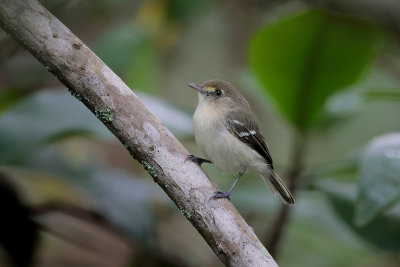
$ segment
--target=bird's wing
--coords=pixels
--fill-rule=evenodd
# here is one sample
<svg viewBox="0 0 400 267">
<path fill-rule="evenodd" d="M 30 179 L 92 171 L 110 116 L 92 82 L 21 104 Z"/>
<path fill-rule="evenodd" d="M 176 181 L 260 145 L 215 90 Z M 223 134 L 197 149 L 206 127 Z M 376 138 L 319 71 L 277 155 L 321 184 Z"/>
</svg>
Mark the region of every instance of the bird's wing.
<svg viewBox="0 0 400 267">
<path fill-rule="evenodd" d="M 261 133 L 258 128 L 258 124 L 255 118 L 253 116 L 255 115 L 248 115 L 237 113 L 231 113 L 226 117 L 226 121 L 225 125 L 230 132 L 241 141 L 247 145 L 251 148 L 257 151 L 266 161 L 270 166 L 273 170 L 273 162 L 267 145 L 265 139 Z M 243 117 L 246 116 L 246 119 Z"/>
</svg>

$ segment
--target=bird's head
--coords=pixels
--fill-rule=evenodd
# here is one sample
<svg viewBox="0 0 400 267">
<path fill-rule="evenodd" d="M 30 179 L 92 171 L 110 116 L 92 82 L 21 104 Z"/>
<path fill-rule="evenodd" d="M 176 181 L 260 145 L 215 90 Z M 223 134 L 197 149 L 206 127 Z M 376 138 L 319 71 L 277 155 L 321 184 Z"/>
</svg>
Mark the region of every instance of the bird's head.
<svg viewBox="0 0 400 267">
<path fill-rule="evenodd" d="M 219 107 L 232 108 L 238 105 L 248 105 L 246 100 L 233 85 L 229 82 L 224 81 L 220 80 L 210 80 L 203 83 L 204 84 L 191 83 L 187 84 L 198 92 L 199 104 L 213 105 L 217 105 Z"/>
</svg>

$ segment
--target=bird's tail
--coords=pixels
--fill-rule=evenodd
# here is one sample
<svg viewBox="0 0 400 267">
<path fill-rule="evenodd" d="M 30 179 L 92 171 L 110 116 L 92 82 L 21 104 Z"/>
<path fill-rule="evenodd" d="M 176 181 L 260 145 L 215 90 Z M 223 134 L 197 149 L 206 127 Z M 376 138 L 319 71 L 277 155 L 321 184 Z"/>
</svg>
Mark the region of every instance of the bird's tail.
<svg viewBox="0 0 400 267">
<path fill-rule="evenodd" d="M 290 206 L 294 206 L 295 202 L 289 190 L 278 175 L 274 170 L 270 170 L 270 171 L 266 173 L 262 173 L 261 176 L 269 188 L 274 194 L 278 193 L 284 203 Z"/>
</svg>

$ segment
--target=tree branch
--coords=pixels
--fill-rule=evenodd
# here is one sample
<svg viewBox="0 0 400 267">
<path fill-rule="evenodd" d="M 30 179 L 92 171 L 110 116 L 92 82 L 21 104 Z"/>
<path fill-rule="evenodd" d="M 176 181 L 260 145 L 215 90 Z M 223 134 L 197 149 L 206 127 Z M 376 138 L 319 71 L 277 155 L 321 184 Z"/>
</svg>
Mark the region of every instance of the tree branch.
<svg viewBox="0 0 400 267">
<path fill-rule="evenodd" d="M 185 162 L 185 157 L 189 154 L 164 125 L 151 113 L 147 109 L 139 99 L 90 49 L 39 3 L 34 0 L 0 0 L 0 25 L 28 50 L 71 91 L 72 95 L 85 104 L 106 126 L 144 167 L 175 203 L 181 211 L 200 233 L 221 261 L 228 266 L 278 266 L 251 229 L 228 200 L 214 200 L 212 197 L 217 188 L 194 162 Z"/>
</svg>

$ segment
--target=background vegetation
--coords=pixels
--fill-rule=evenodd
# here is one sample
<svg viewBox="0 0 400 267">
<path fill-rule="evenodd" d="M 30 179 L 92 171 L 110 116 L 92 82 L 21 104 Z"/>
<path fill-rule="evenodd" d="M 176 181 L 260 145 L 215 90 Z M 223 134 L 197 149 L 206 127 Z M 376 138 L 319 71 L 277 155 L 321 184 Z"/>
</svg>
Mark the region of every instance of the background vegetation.
<svg viewBox="0 0 400 267">
<path fill-rule="evenodd" d="M 400 9 L 396 1 L 385 1 L 376 9 L 367 4 L 353 11 L 359 1 L 351 1 L 346 5 L 323 0 L 318 8 L 311 1 L 203 1 L 167 0 L 129 1 L 125 0 L 75 1 L 54 0 L 41 2 L 79 37 L 139 95 L 150 109 L 165 123 L 193 154 L 198 154 L 191 128 L 191 115 L 196 105 L 197 95 L 185 84 L 217 78 L 233 82 L 248 99 L 260 120 L 278 171 L 295 193 L 297 205 L 287 210 L 268 190 L 256 173 L 247 173 L 232 195 L 232 201 L 281 266 L 398 266 L 400 262 L 400 119 L 400 65 L 399 36 L 395 20 L 390 20 L 390 13 Z M 0 205 L 2 214 L 0 222 L 0 265 L 14 261 L 18 267 L 32 261 L 38 266 L 77 266 L 222 266 L 217 258 L 195 230 L 157 185 L 102 124 L 26 51 L 2 31 L 0 33 Z M 211 164 L 203 168 L 222 189 L 227 189 L 235 178 L 221 175 Z"/>
</svg>

